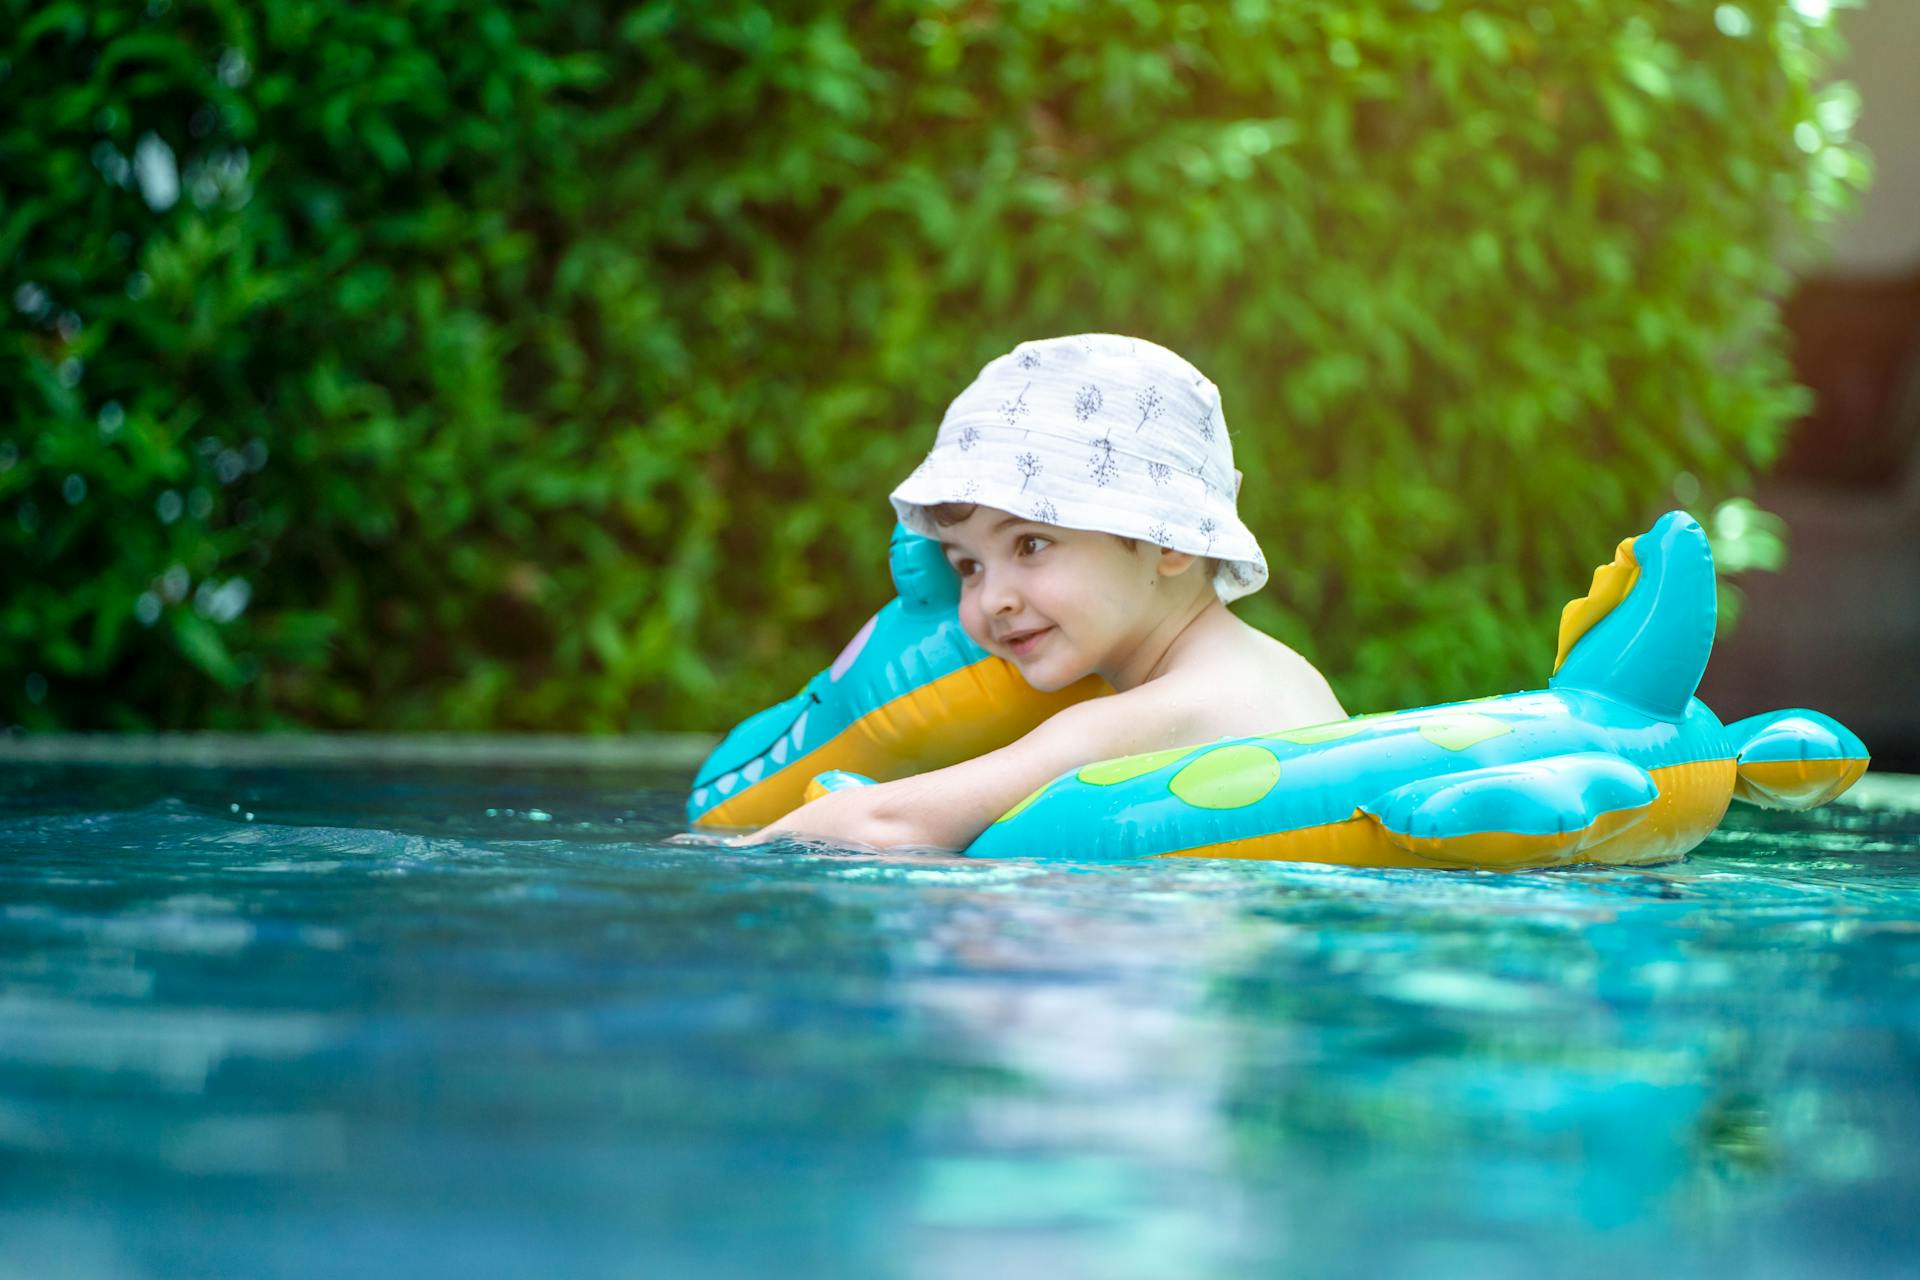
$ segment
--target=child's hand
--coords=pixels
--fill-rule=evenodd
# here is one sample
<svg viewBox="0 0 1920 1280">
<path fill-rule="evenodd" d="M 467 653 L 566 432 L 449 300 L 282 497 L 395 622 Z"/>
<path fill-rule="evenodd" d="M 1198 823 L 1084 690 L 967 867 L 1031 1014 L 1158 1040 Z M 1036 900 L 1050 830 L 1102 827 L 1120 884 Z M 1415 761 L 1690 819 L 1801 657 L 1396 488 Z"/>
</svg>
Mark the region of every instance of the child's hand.
<svg viewBox="0 0 1920 1280">
<path fill-rule="evenodd" d="M 887 828 L 876 810 L 886 786 L 878 784 L 852 786 L 822 794 L 775 822 L 753 833 L 727 839 L 729 847 L 747 847 L 785 838 L 799 838 L 828 842 L 836 846 L 876 850 L 892 842 L 886 838 Z"/>
</svg>

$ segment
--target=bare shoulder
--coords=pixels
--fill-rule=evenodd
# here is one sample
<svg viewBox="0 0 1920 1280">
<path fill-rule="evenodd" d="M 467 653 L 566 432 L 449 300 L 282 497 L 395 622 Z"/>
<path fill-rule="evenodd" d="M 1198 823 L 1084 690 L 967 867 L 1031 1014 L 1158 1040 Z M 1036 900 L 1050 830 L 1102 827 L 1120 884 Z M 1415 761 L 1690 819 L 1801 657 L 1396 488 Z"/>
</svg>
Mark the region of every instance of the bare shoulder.
<svg viewBox="0 0 1920 1280">
<path fill-rule="evenodd" d="M 1327 679 L 1302 655 L 1280 641 L 1236 619 L 1232 628 L 1223 628 L 1190 648 L 1163 674 L 1135 688 L 1078 703 L 1055 714 L 1031 734 L 1030 746 L 1065 768 L 1101 759 L 1210 742 L 1220 738 L 1272 732 L 1347 718 Z"/>
<path fill-rule="evenodd" d="M 1196 740 L 1274 731 L 1347 718 L 1347 714 L 1326 678 L 1309 660 L 1288 645 L 1251 626 L 1240 622 L 1235 630 L 1219 637 L 1162 679 L 1170 685 L 1168 693 L 1191 705 L 1194 726 L 1204 735 Z"/>
</svg>

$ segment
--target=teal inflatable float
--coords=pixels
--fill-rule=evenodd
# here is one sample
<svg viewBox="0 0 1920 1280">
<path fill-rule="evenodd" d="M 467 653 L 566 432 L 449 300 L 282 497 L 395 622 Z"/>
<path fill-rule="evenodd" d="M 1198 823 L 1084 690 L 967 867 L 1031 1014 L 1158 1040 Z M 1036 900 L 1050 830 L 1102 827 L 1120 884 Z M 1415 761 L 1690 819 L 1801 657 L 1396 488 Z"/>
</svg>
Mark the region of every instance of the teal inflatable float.
<svg viewBox="0 0 1920 1280">
<path fill-rule="evenodd" d="M 1522 868 L 1585 862 L 1639 864 L 1679 858 L 1715 828 L 1733 799 L 1773 808 L 1807 809 L 1836 798 L 1866 771 L 1869 755 L 1857 736 L 1820 711 L 1780 710 L 1724 724 L 1694 694 L 1712 648 L 1716 603 L 1713 562 L 1705 533 L 1692 517 L 1676 510 L 1619 546 L 1613 562 L 1596 570 L 1590 591 L 1563 610 L 1558 654 L 1547 688 L 1353 719 L 1089 764 L 1048 782 L 983 832 L 966 851 L 969 855 L 1105 862 L 1164 856 L 1262 859 L 1386 866 Z M 888 702 L 862 711 L 866 719 L 928 684 L 903 676 L 919 659 L 911 644 L 880 654 L 869 640 L 860 656 L 895 675 L 875 686 Z M 813 791 L 863 783 L 883 773 L 849 766 L 821 749 L 805 773 Z M 729 759 L 723 742 L 694 796 Z M 895 567 L 917 552 L 895 535 Z M 689 802 L 695 825 L 716 806 Z M 972 743 L 996 738 L 975 723 Z M 968 714 L 994 719 L 975 704 Z"/>
</svg>

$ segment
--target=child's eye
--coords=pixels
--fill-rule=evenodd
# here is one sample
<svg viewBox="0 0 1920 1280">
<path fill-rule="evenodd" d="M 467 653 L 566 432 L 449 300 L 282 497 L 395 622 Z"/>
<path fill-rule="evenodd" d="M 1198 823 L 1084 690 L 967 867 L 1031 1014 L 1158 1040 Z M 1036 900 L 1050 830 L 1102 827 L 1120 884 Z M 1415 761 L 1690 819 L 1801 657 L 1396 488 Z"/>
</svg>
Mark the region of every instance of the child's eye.
<svg viewBox="0 0 1920 1280">
<path fill-rule="evenodd" d="M 1020 554 L 1025 555 L 1035 554 L 1041 549 L 1050 544 L 1051 540 L 1040 535 L 1029 534 L 1019 538 L 1016 545 Z M 1028 544 L 1039 544 L 1030 549 Z"/>
<path fill-rule="evenodd" d="M 970 559 L 963 558 L 951 562 L 954 573 L 963 579 L 969 577 L 977 567 L 977 563 Z"/>
</svg>

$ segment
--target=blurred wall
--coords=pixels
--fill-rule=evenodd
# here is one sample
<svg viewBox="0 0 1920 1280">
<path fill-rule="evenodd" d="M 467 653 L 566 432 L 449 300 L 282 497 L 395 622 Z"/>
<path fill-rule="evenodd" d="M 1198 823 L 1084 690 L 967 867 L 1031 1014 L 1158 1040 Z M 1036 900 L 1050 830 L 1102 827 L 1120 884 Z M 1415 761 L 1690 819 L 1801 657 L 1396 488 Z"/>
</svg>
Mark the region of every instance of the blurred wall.
<svg viewBox="0 0 1920 1280">
<path fill-rule="evenodd" d="M 1862 93 L 1862 113 L 1853 134 L 1873 153 L 1877 172 L 1857 214 L 1838 226 L 1831 264 L 1832 273 L 1842 276 L 1889 277 L 1920 270 L 1920 0 L 1870 0 L 1865 8 L 1840 12 L 1838 26 L 1850 45 L 1849 63 L 1838 71 L 1840 78 L 1851 81 Z"/>
<path fill-rule="evenodd" d="M 1699 695 L 1726 720 L 1774 707 L 1806 705 L 1835 715 L 1863 735 L 1879 768 L 1920 773 L 1920 128 L 1920 1 L 1870 0 L 1866 8 L 1838 14 L 1851 54 L 1836 74 L 1859 89 L 1863 106 L 1854 134 L 1874 155 L 1875 179 L 1856 212 L 1838 223 L 1827 264 L 1807 278 L 1786 311 L 1798 377 L 1815 392 L 1816 408 L 1797 426 L 1778 473 L 1763 483 L 1756 497 L 1789 524 L 1789 559 L 1782 572 L 1745 574 L 1737 582 L 1746 599 L 1737 626 L 1718 645 Z"/>
</svg>

